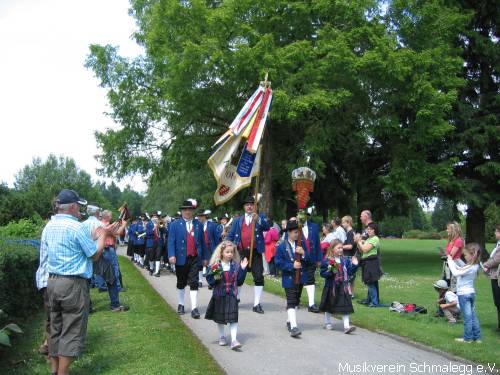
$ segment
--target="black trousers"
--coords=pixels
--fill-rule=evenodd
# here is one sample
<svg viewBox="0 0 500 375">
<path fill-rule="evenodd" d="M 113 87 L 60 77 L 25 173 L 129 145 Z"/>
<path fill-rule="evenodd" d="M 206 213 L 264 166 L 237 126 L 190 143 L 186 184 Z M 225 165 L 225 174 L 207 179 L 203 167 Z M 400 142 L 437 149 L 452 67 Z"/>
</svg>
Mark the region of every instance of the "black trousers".
<svg viewBox="0 0 500 375">
<path fill-rule="evenodd" d="M 157 245 L 159 244 L 155 244 L 152 248 L 147 248 L 146 251 L 147 260 L 150 261 L 160 261 L 161 259 L 161 250 L 160 246 Z"/>
<path fill-rule="evenodd" d="M 289 309 L 294 308 L 300 304 L 300 300 L 303 288 L 303 284 L 298 284 L 296 285 L 295 285 L 291 288 L 285 288 L 286 299 L 287 305 L 287 309 Z"/>
<path fill-rule="evenodd" d="M 138 254 L 139 256 L 143 257 L 145 254 L 145 244 L 141 245 L 134 245 L 134 252 Z"/>
<path fill-rule="evenodd" d="M 498 323 L 498 328 L 500 331 L 500 287 L 498 284 L 498 280 L 496 279 L 491 279 L 492 291 L 494 303 L 497 309 Z"/>
<path fill-rule="evenodd" d="M 314 263 L 306 265 L 305 270 L 307 277 L 307 281 L 303 284 L 307 286 L 310 285 L 315 285 L 315 279 L 316 265 L 317 264 Z"/>
<path fill-rule="evenodd" d="M 181 266 L 176 264 L 177 289 L 184 289 L 188 284 L 191 290 L 198 290 L 198 284 L 199 280 L 198 277 L 198 273 L 200 269 L 197 257 L 188 257 L 185 264 Z"/>
<path fill-rule="evenodd" d="M 252 262 L 252 266 L 247 268 L 252 274 L 255 286 L 264 286 L 263 265 L 263 257 L 256 249 L 253 251 Z M 248 249 L 238 251 L 241 259 L 245 258 L 250 259 L 250 250 Z"/>
</svg>

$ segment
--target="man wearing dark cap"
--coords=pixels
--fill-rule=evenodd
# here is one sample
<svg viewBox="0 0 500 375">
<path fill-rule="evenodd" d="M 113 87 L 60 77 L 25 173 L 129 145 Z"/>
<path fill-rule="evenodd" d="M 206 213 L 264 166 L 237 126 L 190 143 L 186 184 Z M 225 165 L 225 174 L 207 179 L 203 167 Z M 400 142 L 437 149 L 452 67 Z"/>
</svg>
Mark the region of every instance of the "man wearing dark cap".
<svg viewBox="0 0 500 375">
<path fill-rule="evenodd" d="M 249 195 L 244 202 L 244 208 L 245 214 L 234 220 L 231 230 L 225 239 L 233 242 L 237 245 L 241 258 L 250 258 L 250 249 L 253 241 L 253 252 L 251 270 L 254 282 L 254 302 L 253 311 L 257 313 L 263 314 L 264 312 L 260 303 L 262 293 L 264 284 L 263 267 L 263 255 L 265 248 L 264 237 L 263 232 L 269 230 L 269 225 L 263 214 L 259 215 L 255 212 L 255 199 Z M 254 232 L 252 234 L 252 225 L 255 224 Z"/>
<path fill-rule="evenodd" d="M 82 353 L 86 333 L 89 308 L 89 289 L 88 280 L 92 275 L 92 260 L 98 260 L 105 246 L 105 236 L 113 232 L 113 227 L 100 228 L 96 230 L 97 242 L 93 242 L 84 226 L 78 221 L 80 206 L 87 204 L 74 190 L 63 189 L 56 198 L 57 213 L 44 228 L 41 239 L 41 246 L 47 253 L 47 264 L 49 275 L 47 286 L 51 320 L 49 346 L 52 374 L 67 375 L 72 361 Z"/>
<path fill-rule="evenodd" d="M 197 308 L 197 300 L 199 284 L 198 273 L 200 269 L 208 264 L 208 253 L 203 236 L 203 228 L 201 224 L 198 220 L 193 218 L 193 214 L 196 207 L 196 201 L 192 199 L 188 199 L 180 206 L 181 214 L 181 218 L 172 222 L 169 228 L 168 245 L 168 251 L 169 261 L 176 269 L 178 300 L 178 314 L 185 314 L 184 308 L 185 288 L 188 284 L 190 288 L 191 312 L 192 319 L 200 319 L 200 314 Z"/>
</svg>

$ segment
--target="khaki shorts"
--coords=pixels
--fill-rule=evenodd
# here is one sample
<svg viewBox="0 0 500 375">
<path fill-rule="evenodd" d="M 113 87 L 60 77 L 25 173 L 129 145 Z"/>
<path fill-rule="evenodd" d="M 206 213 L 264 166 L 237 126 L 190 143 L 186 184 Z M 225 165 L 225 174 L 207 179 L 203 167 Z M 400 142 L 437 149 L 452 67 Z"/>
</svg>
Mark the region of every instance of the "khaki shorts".
<svg viewBox="0 0 500 375">
<path fill-rule="evenodd" d="M 90 300 L 89 295 L 89 287 L 87 279 L 76 277 L 50 276 L 48 282 L 47 290 L 48 294 L 50 311 L 50 326 L 51 332 L 49 340 L 49 348 L 50 356 L 55 357 L 61 356 L 72 357 L 77 357 L 81 355 L 84 345 L 86 334 Z"/>
</svg>

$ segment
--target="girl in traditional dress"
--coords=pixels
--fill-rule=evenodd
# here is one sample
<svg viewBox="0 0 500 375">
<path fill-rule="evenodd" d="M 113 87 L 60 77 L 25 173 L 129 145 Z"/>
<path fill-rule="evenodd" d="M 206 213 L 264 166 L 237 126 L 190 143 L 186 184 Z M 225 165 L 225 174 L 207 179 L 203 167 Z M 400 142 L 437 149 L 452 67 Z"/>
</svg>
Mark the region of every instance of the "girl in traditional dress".
<svg viewBox="0 0 500 375">
<path fill-rule="evenodd" d="M 333 326 L 331 318 L 332 314 L 338 314 L 343 316 L 344 333 L 349 334 L 355 330 L 355 326 L 350 326 L 349 315 L 354 312 L 351 297 L 351 286 L 348 278 L 355 273 L 358 265 L 358 260 L 356 257 L 348 258 L 343 256 L 342 242 L 336 238 L 332 242 L 327 251 L 326 258 L 321 262 L 320 273 L 321 277 L 325 278 L 325 282 L 320 304 L 319 309 L 325 313 L 325 329 L 332 330 Z"/>
<path fill-rule="evenodd" d="M 238 316 L 238 303 L 237 299 L 238 287 L 242 285 L 246 276 L 248 261 L 245 257 L 240 263 L 240 258 L 235 244 L 230 241 L 223 241 L 217 246 L 212 255 L 206 278 L 209 285 L 213 287 L 213 294 L 206 311 L 205 319 L 212 320 L 217 323 L 219 334 L 219 346 L 226 346 L 227 342 L 224 330 L 228 323 L 230 327 L 231 343 L 231 349 L 236 350 L 242 346 L 237 340 Z"/>
</svg>

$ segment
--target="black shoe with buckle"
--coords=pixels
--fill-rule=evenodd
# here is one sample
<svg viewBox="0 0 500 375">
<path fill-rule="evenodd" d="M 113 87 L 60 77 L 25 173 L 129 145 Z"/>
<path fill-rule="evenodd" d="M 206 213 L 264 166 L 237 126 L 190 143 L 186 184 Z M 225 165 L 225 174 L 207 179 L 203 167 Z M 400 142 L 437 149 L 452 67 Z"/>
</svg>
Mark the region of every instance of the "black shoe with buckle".
<svg viewBox="0 0 500 375">
<path fill-rule="evenodd" d="M 318 307 L 314 304 L 313 305 L 308 307 L 308 311 L 314 313 L 319 313 L 320 311 Z"/>
<path fill-rule="evenodd" d="M 184 315 L 185 313 L 184 305 L 179 304 L 178 307 L 177 311 L 179 315 Z"/>
<path fill-rule="evenodd" d="M 299 337 L 297 336 L 301 335 L 301 331 L 297 328 L 299 327 L 293 327 L 290 332 L 290 336 L 296 338 L 294 337 Z"/>
<path fill-rule="evenodd" d="M 264 310 L 262 308 L 261 304 L 259 304 L 253 307 L 253 312 L 259 313 L 260 314 L 264 314 Z"/>
<path fill-rule="evenodd" d="M 191 311 L 191 317 L 194 319 L 198 319 L 200 318 L 200 314 L 197 308 L 196 308 Z"/>
<path fill-rule="evenodd" d="M 286 322 L 286 324 L 288 332 L 291 332 L 291 323 L 290 322 Z"/>
</svg>

